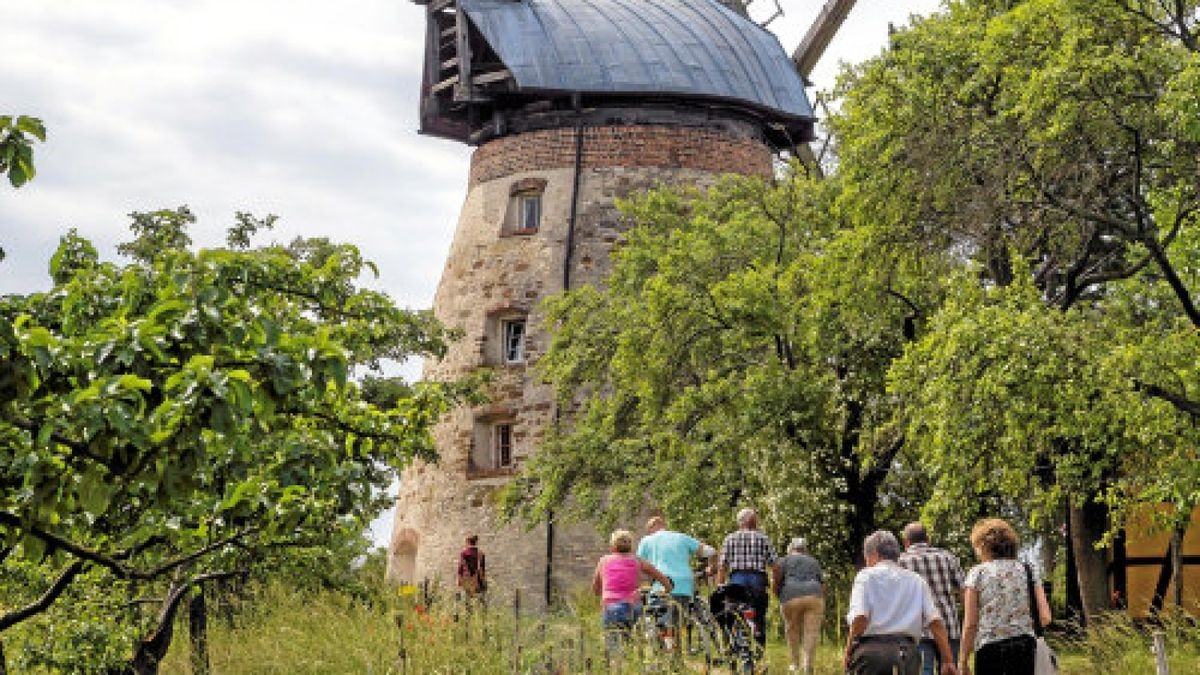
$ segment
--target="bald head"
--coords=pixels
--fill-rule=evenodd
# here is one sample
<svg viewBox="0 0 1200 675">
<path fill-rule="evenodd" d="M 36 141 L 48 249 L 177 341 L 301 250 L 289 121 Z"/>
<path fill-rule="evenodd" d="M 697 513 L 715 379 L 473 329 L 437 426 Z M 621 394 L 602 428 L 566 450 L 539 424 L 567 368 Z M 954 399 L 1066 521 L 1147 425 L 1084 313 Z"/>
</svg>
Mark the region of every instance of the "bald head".
<svg viewBox="0 0 1200 675">
<path fill-rule="evenodd" d="M 905 526 L 902 533 L 905 547 L 911 546 L 917 544 L 929 544 L 928 532 L 924 525 L 920 522 L 914 521 Z"/>
</svg>

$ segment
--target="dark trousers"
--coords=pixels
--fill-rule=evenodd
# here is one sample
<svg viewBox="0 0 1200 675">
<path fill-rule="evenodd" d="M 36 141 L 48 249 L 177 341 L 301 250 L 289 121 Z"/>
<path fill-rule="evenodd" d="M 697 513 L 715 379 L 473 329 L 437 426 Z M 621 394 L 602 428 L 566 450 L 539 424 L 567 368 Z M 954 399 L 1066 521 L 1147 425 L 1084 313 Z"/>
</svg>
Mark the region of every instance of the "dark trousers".
<svg viewBox="0 0 1200 675">
<path fill-rule="evenodd" d="M 852 675 L 919 675 L 921 670 L 921 656 L 916 642 L 906 637 L 878 636 L 865 636 L 858 641 L 852 650 L 847 674 Z"/>
<path fill-rule="evenodd" d="M 1036 639 L 1029 634 L 985 644 L 976 651 L 974 663 L 974 674 L 979 675 L 1033 675 L 1035 665 Z"/>
<path fill-rule="evenodd" d="M 766 638 L 766 616 L 769 604 L 769 597 L 767 589 L 767 574 L 760 572 L 734 571 L 730 578 L 730 582 L 747 588 L 750 602 L 755 611 L 753 623 L 756 633 L 755 638 L 758 643 L 765 646 Z"/>
<path fill-rule="evenodd" d="M 940 672 L 942 662 L 935 641 L 931 638 L 922 638 L 918 645 L 922 658 L 922 675 L 935 675 Z M 954 660 L 951 664 L 957 664 L 960 640 L 956 638 L 949 640 L 952 653 Z"/>
</svg>

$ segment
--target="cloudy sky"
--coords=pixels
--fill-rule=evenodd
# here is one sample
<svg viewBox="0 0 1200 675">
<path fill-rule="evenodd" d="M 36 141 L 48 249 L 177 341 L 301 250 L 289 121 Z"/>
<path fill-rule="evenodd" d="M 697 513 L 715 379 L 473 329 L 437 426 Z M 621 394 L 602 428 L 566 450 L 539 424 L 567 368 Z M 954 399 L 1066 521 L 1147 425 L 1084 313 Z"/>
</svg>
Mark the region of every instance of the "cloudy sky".
<svg viewBox="0 0 1200 675">
<path fill-rule="evenodd" d="M 358 245 L 380 266 L 380 278 L 370 283 L 408 307 L 430 305 L 466 187 L 469 148 L 416 134 L 424 9 L 407 0 L 355 0 L 351 2 L 277 0 L 0 0 L 0 113 L 39 116 L 49 129 L 49 141 L 36 149 L 37 179 L 18 191 L 0 184 L 0 245 L 9 256 L 0 265 L 0 294 L 47 288 L 46 264 L 60 236 L 72 226 L 111 257 L 116 243 L 126 238 L 127 213 L 188 204 L 200 219 L 192 236 L 199 245 L 218 245 L 236 210 L 281 216 L 273 237 L 324 236 Z M 839 61 L 855 62 L 880 51 L 889 26 L 938 9 L 939 0 L 860 0 L 814 76 L 818 88 L 831 86 Z M 770 25 L 790 53 L 822 6 L 824 0 L 779 0 L 786 14 Z M 763 19 L 773 11 L 773 0 L 757 0 L 751 11 Z M 381 542 L 390 527 L 386 519 L 376 527 Z"/>
</svg>

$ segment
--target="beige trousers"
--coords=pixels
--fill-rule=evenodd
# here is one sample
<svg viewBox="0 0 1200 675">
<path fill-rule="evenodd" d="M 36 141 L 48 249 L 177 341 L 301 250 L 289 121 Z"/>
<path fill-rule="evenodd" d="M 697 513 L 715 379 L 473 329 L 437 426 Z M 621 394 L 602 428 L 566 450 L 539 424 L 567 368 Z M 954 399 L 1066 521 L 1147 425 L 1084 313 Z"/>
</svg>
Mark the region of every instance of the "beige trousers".
<svg viewBox="0 0 1200 675">
<path fill-rule="evenodd" d="M 813 658 L 824 615 L 824 598 L 817 596 L 802 596 L 783 602 L 781 608 L 785 625 L 786 638 L 788 644 L 791 664 L 802 668 L 804 673 L 811 673 L 813 668 Z"/>
</svg>

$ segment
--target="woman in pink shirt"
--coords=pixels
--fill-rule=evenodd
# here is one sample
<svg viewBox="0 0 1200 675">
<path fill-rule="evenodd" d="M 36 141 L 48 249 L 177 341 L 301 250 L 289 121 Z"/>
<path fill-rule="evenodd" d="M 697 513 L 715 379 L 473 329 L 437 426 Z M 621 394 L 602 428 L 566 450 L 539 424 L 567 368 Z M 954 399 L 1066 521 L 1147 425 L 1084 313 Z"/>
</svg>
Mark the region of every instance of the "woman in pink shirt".
<svg viewBox="0 0 1200 675">
<path fill-rule="evenodd" d="M 639 575 L 644 574 L 659 582 L 669 594 L 673 587 L 671 580 L 650 563 L 633 555 L 633 534 L 626 530 L 616 530 L 610 537 L 610 554 L 601 558 L 596 567 L 593 579 L 593 591 L 602 598 L 602 623 L 605 628 L 630 628 L 640 615 Z"/>
</svg>

